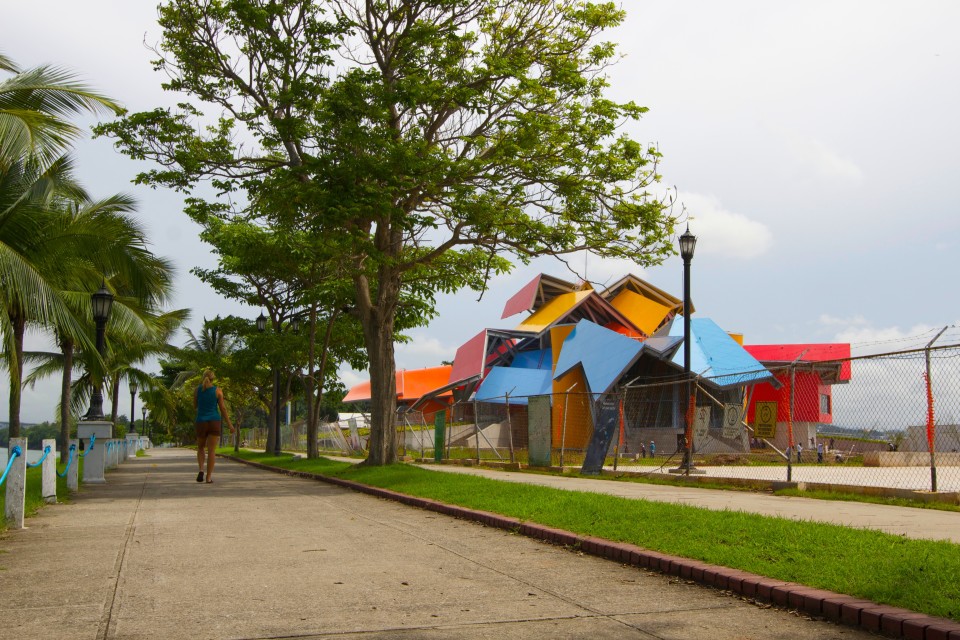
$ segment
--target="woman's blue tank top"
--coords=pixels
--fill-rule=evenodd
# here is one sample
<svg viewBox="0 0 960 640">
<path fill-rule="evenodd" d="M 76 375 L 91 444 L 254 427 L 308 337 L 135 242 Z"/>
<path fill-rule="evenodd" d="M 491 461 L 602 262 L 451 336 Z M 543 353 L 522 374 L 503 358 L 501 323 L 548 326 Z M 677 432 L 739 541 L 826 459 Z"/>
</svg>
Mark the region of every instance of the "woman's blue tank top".
<svg viewBox="0 0 960 640">
<path fill-rule="evenodd" d="M 215 385 L 206 390 L 200 385 L 197 392 L 197 414 L 196 421 L 199 422 L 221 420 L 221 416 L 219 410 L 217 395 L 217 388 Z"/>
</svg>

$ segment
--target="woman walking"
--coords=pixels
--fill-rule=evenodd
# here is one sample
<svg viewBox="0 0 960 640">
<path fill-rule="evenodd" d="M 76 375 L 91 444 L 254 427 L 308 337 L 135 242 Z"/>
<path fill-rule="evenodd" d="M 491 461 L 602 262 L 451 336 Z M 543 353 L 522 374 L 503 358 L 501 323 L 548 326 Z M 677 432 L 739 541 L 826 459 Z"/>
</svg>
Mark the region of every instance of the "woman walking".
<svg viewBox="0 0 960 640">
<path fill-rule="evenodd" d="M 221 389 L 214 385 L 214 373 L 210 368 L 203 372 L 202 382 L 197 388 L 194 399 L 194 405 L 197 411 L 196 418 L 197 455 L 199 471 L 195 481 L 213 483 L 212 475 L 215 462 L 215 452 L 222 430 L 222 424 L 224 420 L 232 433 L 234 428 L 228 415 Z M 206 458 L 206 480 L 204 480 L 204 464 Z"/>
</svg>

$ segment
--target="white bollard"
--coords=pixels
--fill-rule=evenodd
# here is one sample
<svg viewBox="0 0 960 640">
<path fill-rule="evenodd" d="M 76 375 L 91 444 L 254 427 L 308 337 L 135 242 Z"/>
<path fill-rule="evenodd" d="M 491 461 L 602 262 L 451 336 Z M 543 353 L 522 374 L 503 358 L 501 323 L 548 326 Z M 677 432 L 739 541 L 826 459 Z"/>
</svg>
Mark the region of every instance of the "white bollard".
<svg viewBox="0 0 960 640">
<path fill-rule="evenodd" d="M 27 438 L 9 438 L 8 461 L 14 460 L 5 481 L 6 488 L 5 499 L 5 516 L 11 529 L 24 529 L 25 497 L 26 471 Z M 14 458 L 14 450 L 18 446 L 21 453 Z"/>
<path fill-rule="evenodd" d="M 41 468 L 41 494 L 44 502 L 54 505 L 57 501 L 56 470 L 57 452 L 55 439 L 44 439 L 42 442 L 42 451 L 50 446 L 50 450 L 43 462 Z"/>
<path fill-rule="evenodd" d="M 66 471 L 67 485 L 68 490 L 74 492 L 78 491 L 79 481 L 79 440 L 75 439 L 69 440 L 68 455 L 68 467 Z M 72 459 L 69 457 L 72 453 Z M 70 448 L 72 446 L 72 452 Z"/>
</svg>

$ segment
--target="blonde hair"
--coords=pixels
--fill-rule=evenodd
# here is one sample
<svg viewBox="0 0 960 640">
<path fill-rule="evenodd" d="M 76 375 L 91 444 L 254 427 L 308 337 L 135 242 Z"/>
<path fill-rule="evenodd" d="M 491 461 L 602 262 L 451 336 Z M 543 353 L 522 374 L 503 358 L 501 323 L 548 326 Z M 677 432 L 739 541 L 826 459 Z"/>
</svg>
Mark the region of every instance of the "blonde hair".
<svg viewBox="0 0 960 640">
<path fill-rule="evenodd" d="M 204 371 L 202 379 L 202 386 L 204 390 L 206 390 L 212 387 L 214 378 L 214 373 L 212 369 L 208 369 Z"/>
</svg>

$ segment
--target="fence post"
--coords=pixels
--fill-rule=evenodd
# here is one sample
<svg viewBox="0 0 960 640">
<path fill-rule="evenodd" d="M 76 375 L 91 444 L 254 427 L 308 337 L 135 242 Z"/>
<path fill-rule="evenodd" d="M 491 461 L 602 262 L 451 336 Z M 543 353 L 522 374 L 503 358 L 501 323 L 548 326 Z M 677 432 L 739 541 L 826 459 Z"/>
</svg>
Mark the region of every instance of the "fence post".
<svg viewBox="0 0 960 640">
<path fill-rule="evenodd" d="M 54 505 L 57 501 L 56 476 L 56 466 L 57 460 L 56 443 L 56 439 L 43 439 L 41 445 L 42 451 L 50 446 L 50 451 L 43 461 L 41 468 L 41 495 L 44 502 Z"/>
<path fill-rule="evenodd" d="M 941 335 L 945 332 L 948 327 L 944 327 L 936 335 L 925 347 L 925 359 L 926 371 L 925 376 L 926 384 L 927 406 L 927 433 L 928 447 L 930 456 L 931 492 L 937 492 L 937 474 L 935 450 L 935 424 L 934 401 L 932 387 L 932 376 L 930 350 L 932 346 Z"/>
<path fill-rule="evenodd" d="M 73 448 L 73 460 L 68 469 L 67 470 L 67 486 L 68 490 L 74 492 L 78 491 L 79 485 L 79 470 L 80 460 L 79 439 L 70 439 L 68 446 L 68 452 L 71 445 Z"/>
<path fill-rule="evenodd" d="M 567 414 L 569 393 L 569 389 L 565 394 L 561 426 L 561 445 L 559 463 L 561 473 L 563 473 L 565 449 L 565 435 L 567 419 Z"/>
<path fill-rule="evenodd" d="M 623 406 L 623 397 L 619 396 L 619 422 L 617 434 L 617 440 L 615 450 L 615 455 L 613 465 L 614 472 L 618 470 L 618 461 L 620 453 L 621 441 L 623 434 L 624 427 Z"/>
<path fill-rule="evenodd" d="M 441 462 L 443 458 L 444 443 L 445 437 L 445 412 L 437 411 L 434 419 L 435 427 L 435 437 L 434 458 L 437 463 Z"/>
<path fill-rule="evenodd" d="M 478 465 L 480 462 L 480 436 L 478 402 L 474 399 L 474 411 L 475 433 L 476 449 L 477 459 Z"/>
<path fill-rule="evenodd" d="M 6 479 L 5 508 L 5 516 L 11 529 L 22 529 L 24 525 L 25 499 L 25 491 L 27 460 L 27 438 L 9 438 L 8 455 L 9 472 Z M 14 456 L 14 451 L 18 446 L 20 451 L 19 455 Z"/>
<path fill-rule="evenodd" d="M 790 391 L 787 426 L 788 430 L 787 467 L 787 482 L 792 482 L 792 458 L 795 448 L 793 430 L 794 400 L 795 402 L 795 381 L 796 361 L 791 365 L 790 376 Z"/>
<path fill-rule="evenodd" d="M 512 427 L 512 422 L 510 413 L 509 396 L 509 392 L 505 393 L 506 413 L 509 439 L 510 455 L 510 462 L 515 464 L 515 457 Z"/>
</svg>

